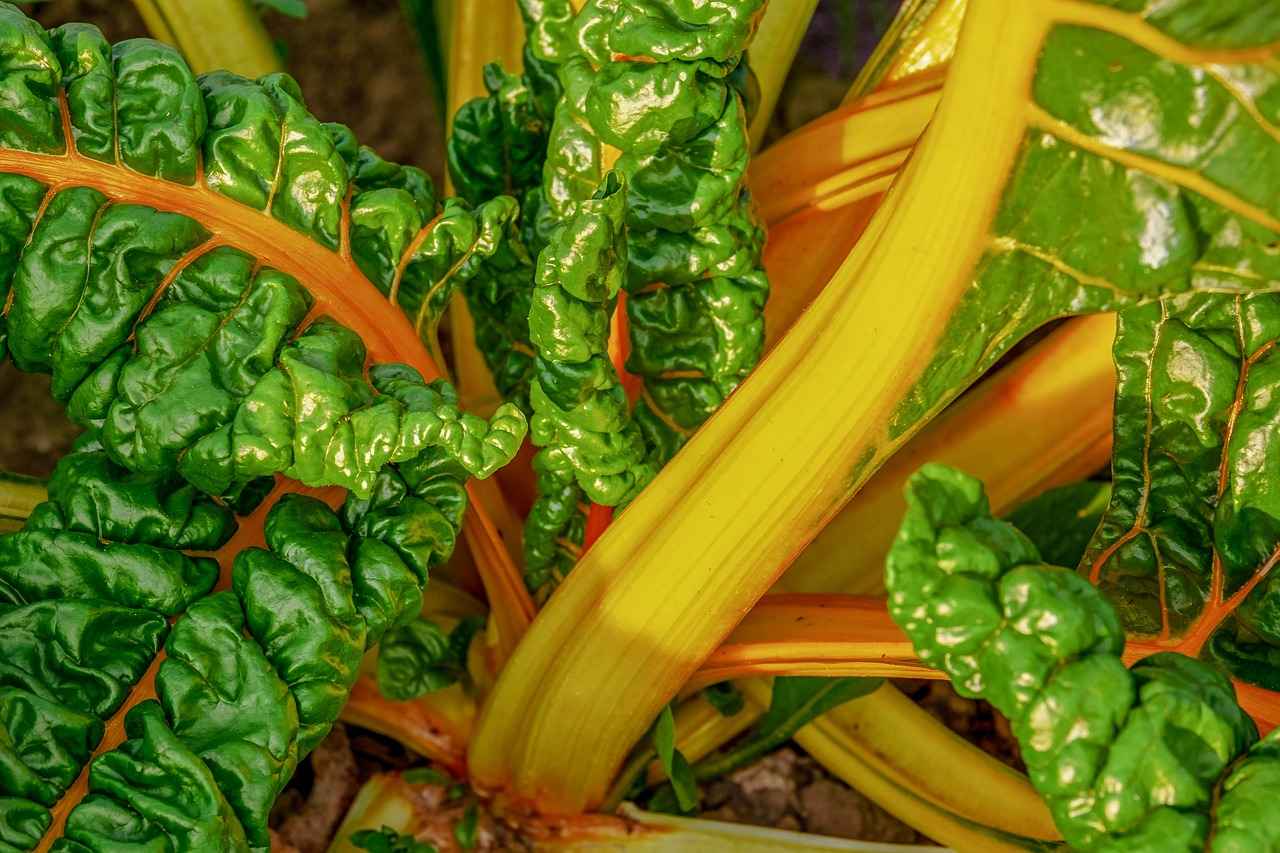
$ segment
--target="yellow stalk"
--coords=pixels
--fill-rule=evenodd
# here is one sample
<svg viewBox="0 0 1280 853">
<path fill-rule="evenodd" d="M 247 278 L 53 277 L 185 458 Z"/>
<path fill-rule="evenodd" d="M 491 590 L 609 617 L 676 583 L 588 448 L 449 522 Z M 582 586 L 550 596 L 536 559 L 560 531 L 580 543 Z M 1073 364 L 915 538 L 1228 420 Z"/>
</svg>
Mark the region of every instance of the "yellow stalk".
<svg viewBox="0 0 1280 853">
<path fill-rule="evenodd" d="M 940 848 L 908 845 L 879 844 L 818 836 L 751 826 L 647 813 L 626 805 L 622 818 L 590 817 L 570 821 L 520 820 L 508 819 L 508 825 L 533 851 L 580 851 L 584 853 L 605 853 L 609 851 L 672 853 L 812 853 L 819 851 L 855 851 L 859 853 L 948 853 Z M 419 796 L 415 787 L 395 774 L 378 774 L 364 784 L 334 837 L 328 853 L 359 853 L 350 838 L 357 831 L 387 828 L 397 833 L 439 843 L 449 830 L 437 817 L 433 822 L 428 805 Z"/>
<path fill-rule="evenodd" d="M 536 611 L 524 585 L 520 569 L 522 533 L 521 521 L 511 510 L 495 481 L 488 481 L 472 492 L 485 508 L 492 525 L 482 525 L 480 519 L 469 519 L 467 537 L 493 610 L 487 635 L 491 666 L 495 672 L 511 654 Z M 497 60 L 510 72 L 522 69 L 523 25 L 515 3 L 437 2 L 446 58 L 448 90 L 447 121 L 449 128 L 458 109 L 467 101 L 487 94 L 483 84 L 483 65 Z M 462 293 L 452 298 L 449 311 L 454 374 L 460 397 L 468 410 L 488 415 L 502 400 L 475 340 L 474 325 Z"/>
<path fill-rule="evenodd" d="M 846 783 L 870 797 L 889 812 L 935 840 L 961 851 L 1009 851 L 1027 849 L 1033 840 L 1059 838 L 1047 808 L 1025 778 L 941 726 L 933 718 L 897 691 L 887 686 L 865 697 L 842 705 L 799 730 L 794 740 Z M 766 708 L 771 697 L 767 682 L 755 680 L 742 683 L 748 701 Z M 938 768 L 964 768 L 962 780 Z"/>
<path fill-rule="evenodd" d="M 770 226 L 808 208 L 829 209 L 838 206 L 849 190 L 873 176 L 896 173 L 934 113 L 941 96 L 941 83 L 933 82 L 894 98 L 844 107 L 818 119 L 793 132 L 754 159 L 750 172 L 750 186 L 760 214 Z"/>
<path fill-rule="evenodd" d="M 499 62 L 508 72 L 519 72 L 523 66 L 522 53 L 524 42 L 523 22 L 514 0 L 499 2 L 465 2 L 458 4 L 445 0 L 437 0 L 436 9 L 442 34 L 442 49 L 446 55 L 447 81 L 447 132 L 451 132 L 453 118 L 461 106 L 470 100 L 487 95 L 483 82 L 483 67 L 490 62 Z M 487 416 L 502 400 L 475 341 L 474 326 L 462 294 L 455 294 L 449 309 L 454 371 L 460 396 L 468 409 Z M 445 179 L 446 191 L 450 191 L 450 180 L 446 170 Z"/>
<path fill-rule="evenodd" d="M 931 117 L 941 93 L 937 82 L 908 91 L 904 90 L 892 99 L 874 98 L 825 116 L 786 137 L 755 160 L 751 172 L 751 188 L 770 231 L 764 260 L 773 288 L 765 309 L 767 345 L 771 349 L 822 290 L 856 244 L 906 157 Z"/>
<path fill-rule="evenodd" d="M 133 0 L 152 36 L 179 48 L 196 74 L 224 68 L 253 79 L 283 69 L 278 53 L 260 18 L 247 0 Z"/>
<path fill-rule="evenodd" d="M 761 145 L 787 75 L 817 6 L 817 0 L 787 0 L 768 4 L 752 42 L 748 54 L 751 70 L 755 74 L 759 87 L 759 104 L 749 129 L 753 151 Z"/>
<path fill-rule="evenodd" d="M 804 550 L 776 586 L 778 591 L 874 594 L 883 593 L 883 563 L 906 505 L 901 493 L 907 478 L 925 462 L 943 462 L 984 479 L 994 512 L 1000 515 L 1047 488 L 1086 477 L 1106 466 L 1109 459 L 1115 378 L 1111 356 L 1114 316 L 1096 315 L 1071 320 L 994 374 L 942 414 L 901 451 L 894 455 Z"/>
<path fill-rule="evenodd" d="M 486 702 L 470 752 L 473 779 L 554 814 L 580 812 L 600 802 L 624 757 L 666 703 L 773 582 L 786 565 L 891 454 L 975 377 L 971 375 L 936 391 L 922 415 L 891 433 L 889 421 L 923 375 L 989 241 L 990 225 L 1026 127 L 1025 98 L 1047 22 L 1040 6 L 1005 0 L 979 0 L 973 6 L 936 118 L 862 239 L 831 282 L 768 358 L 600 539 L 557 592 L 520 645 Z M 941 215 L 945 199 L 964 199 Z M 981 93 L 983 109 L 976 109 L 972 93 Z"/>
<path fill-rule="evenodd" d="M 966 0 L 905 0 L 890 28 L 858 75 L 846 96 L 845 103 L 857 102 L 874 91 L 892 87 L 908 79 L 933 72 L 950 62 L 953 55 L 966 8 Z"/>
<path fill-rule="evenodd" d="M 342 823 L 337 830 L 328 849 L 328 853 L 358 853 L 362 848 L 355 847 L 350 840 L 353 834 L 362 830 L 378 830 L 385 827 L 400 833 L 410 833 L 416 827 L 419 807 L 412 795 L 411 787 L 396 774 L 379 774 L 370 778 L 361 788 Z"/>
<path fill-rule="evenodd" d="M 523 22 L 514 0 L 498 2 L 450 2 L 437 0 L 437 8 L 446 7 L 440 24 L 445 35 L 442 47 L 447 57 L 448 111 L 448 128 L 457 110 L 467 101 L 487 94 L 483 84 L 482 67 L 491 62 L 499 62 L 507 72 L 519 72 L 523 67 L 522 53 L 524 42 Z"/>
<path fill-rule="evenodd" d="M 44 483 L 37 479 L 0 471 L 0 533 L 13 531 L 21 528 L 36 506 L 47 499 L 47 491 Z"/>
</svg>

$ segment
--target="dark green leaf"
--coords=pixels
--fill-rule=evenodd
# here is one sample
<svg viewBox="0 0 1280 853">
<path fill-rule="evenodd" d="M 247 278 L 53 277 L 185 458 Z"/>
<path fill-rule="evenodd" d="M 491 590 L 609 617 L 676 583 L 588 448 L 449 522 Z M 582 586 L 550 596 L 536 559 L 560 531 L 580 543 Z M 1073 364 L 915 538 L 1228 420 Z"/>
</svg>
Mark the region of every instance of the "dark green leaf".
<svg viewBox="0 0 1280 853">
<path fill-rule="evenodd" d="M 1102 517 L 1111 495 L 1110 482 L 1085 481 L 1051 489 L 1021 504 L 1008 514 L 1007 520 L 1031 539 L 1045 561 L 1056 565 L 1073 566 L 1079 564 Z"/>
<path fill-rule="evenodd" d="M 462 818 L 454 827 L 453 834 L 459 845 L 464 850 L 472 850 L 475 846 L 478 821 L 478 808 L 475 803 L 467 804 Z"/>
<path fill-rule="evenodd" d="M 702 691 L 703 697 L 724 717 L 734 716 L 745 707 L 745 698 L 732 682 L 721 682 L 709 686 Z"/>
<path fill-rule="evenodd" d="M 466 678 L 467 656 L 472 639 L 483 626 L 483 619 L 470 617 L 461 621 L 447 634 L 430 620 L 419 618 L 391 632 L 383 639 L 378 657 L 377 674 L 380 691 L 389 698 L 404 701 L 450 686 Z"/>
</svg>

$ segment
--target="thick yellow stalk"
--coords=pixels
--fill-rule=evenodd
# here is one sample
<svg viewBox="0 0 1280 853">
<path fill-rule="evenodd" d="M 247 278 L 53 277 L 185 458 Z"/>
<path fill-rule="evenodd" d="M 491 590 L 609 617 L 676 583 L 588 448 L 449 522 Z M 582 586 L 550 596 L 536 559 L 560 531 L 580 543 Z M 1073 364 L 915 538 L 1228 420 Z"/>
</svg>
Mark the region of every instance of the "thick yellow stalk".
<svg viewBox="0 0 1280 853">
<path fill-rule="evenodd" d="M 196 74 L 224 68 L 252 78 L 284 69 L 279 55 L 268 33 L 248 0 L 133 0 L 153 37 L 179 47 Z"/>
<path fill-rule="evenodd" d="M 846 96 L 845 103 L 854 103 L 875 91 L 895 86 L 905 80 L 934 72 L 949 62 L 953 55 L 966 8 L 966 0 L 905 0 L 890 28 L 858 75 Z"/>
<path fill-rule="evenodd" d="M 760 148 L 787 75 L 817 6 L 817 0 L 785 0 L 785 2 L 772 2 L 766 8 L 748 53 L 751 70 L 755 74 L 759 87 L 759 104 L 749 129 L 753 150 Z"/>
<path fill-rule="evenodd" d="M 883 564 L 906 505 L 901 493 L 907 478 L 926 462 L 943 462 L 983 479 L 995 513 L 1002 514 L 1047 488 L 1087 477 L 1105 467 L 1109 459 L 1115 379 L 1111 351 L 1115 320 L 1113 315 L 1096 315 L 1071 320 L 980 384 L 940 416 L 902 450 L 895 454 L 802 552 L 776 586 L 777 591 L 876 594 L 883 593 Z"/>
<path fill-rule="evenodd" d="M 919 417 L 891 432 L 890 420 L 923 376 L 989 242 L 989 227 L 1026 128 L 1025 98 L 1047 22 L 1039 4 L 997 0 L 975 2 L 935 120 L 860 243 L 835 277 L 760 367 L 615 523 L 568 577 L 520 645 L 486 702 L 469 756 L 476 782 L 551 813 L 577 813 L 600 802 L 621 762 L 658 713 L 794 557 L 888 456 L 975 377 L 970 375 L 936 391 Z"/>
<path fill-rule="evenodd" d="M 765 310 L 767 346 L 774 346 L 818 295 L 853 249 L 935 109 L 942 89 L 937 80 L 925 86 L 901 90 L 890 99 L 875 97 L 825 116 L 794 132 L 757 158 L 751 168 L 751 187 L 769 231 L 764 260 L 773 287 Z"/>
<path fill-rule="evenodd" d="M 796 742 L 842 780 L 868 796 L 892 814 L 937 841 L 961 851 L 1009 851 L 1026 849 L 1032 839 L 1056 839 L 1058 835 L 1045 805 L 1026 779 L 943 727 L 898 691 L 885 687 L 867 696 L 840 706 L 797 731 Z M 763 708 L 769 704 L 770 692 L 766 681 L 747 681 L 742 684 L 747 700 Z M 963 773 L 940 772 L 940 768 Z"/>
</svg>

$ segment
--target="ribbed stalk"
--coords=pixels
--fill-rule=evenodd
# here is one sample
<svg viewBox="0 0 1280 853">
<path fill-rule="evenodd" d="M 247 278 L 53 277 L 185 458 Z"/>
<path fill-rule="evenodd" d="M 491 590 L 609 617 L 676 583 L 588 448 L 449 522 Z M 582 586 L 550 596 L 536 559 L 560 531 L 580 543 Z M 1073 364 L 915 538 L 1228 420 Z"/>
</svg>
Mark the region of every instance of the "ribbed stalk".
<svg viewBox="0 0 1280 853">
<path fill-rule="evenodd" d="M 269 34 L 248 0 L 134 0 L 134 4 L 154 37 L 178 47 L 196 74 L 225 68 L 252 79 L 284 68 Z"/>
<path fill-rule="evenodd" d="M 993 510 L 998 516 L 1048 488 L 1085 478 L 1106 467 L 1110 457 L 1115 373 L 1111 355 L 1116 319 L 1110 314 L 1072 319 L 975 387 L 883 466 L 850 503 L 809 544 L 778 583 L 777 591 L 883 594 L 883 563 L 905 509 L 902 491 L 907 478 L 926 462 L 942 462 L 979 477 L 986 483 Z"/>
<path fill-rule="evenodd" d="M 787 0 L 787 2 L 773 2 L 767 7 L 748 53 L 750 66 L 759 84 L 759 100 L 756 113 L 751 122 L 749 132 L 753 151 L 761 146 L 779 97 L 783 85 L 817 6 L 817 0 Z"/>
<path fill-rule="evenodd" d="M 927 370 L 988 239 L 988 226 L 1026 126 L 1023 100 L 1047 22 L 1024 4 L 991 0 L 976 4 L 935 121 L 857 249 L 772 354 L 619 519 L 570 575 L 522 643 L 486 703 L 470 754 L 473 775 L 481 784 L 554 813 L 579 812 L 600 802 L 629 749 L 668 701 L 794 556 L 884 461 L 976 376 L 934 389 L 920 417 L 891 431 L 889 422 Z M 980 113 L 972 107 L 971 92 L 981 92 L 990 109 Z M 939 215 L 947 199 L 961 201 Z"/>
</svg>

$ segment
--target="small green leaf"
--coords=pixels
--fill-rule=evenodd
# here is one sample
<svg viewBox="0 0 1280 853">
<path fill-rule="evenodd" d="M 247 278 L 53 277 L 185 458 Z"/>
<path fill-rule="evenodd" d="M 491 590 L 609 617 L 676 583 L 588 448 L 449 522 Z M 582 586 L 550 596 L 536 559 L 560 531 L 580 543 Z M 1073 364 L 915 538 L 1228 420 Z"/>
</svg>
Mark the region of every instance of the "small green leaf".
<svg viewBox="0 0 1280 853">
<path fill-rule="evenodd" d="M 722 716 L 729 717 L 733 716 L 740 712 L 745 706 L 745 700 L 741 692 L 730 682 L 720 682 L 709 686 L 702 691 L 703 696 Z"/>
<path fill-rule="evenodd" d="M 260 11 L 273 11 L 297 19 L 303 19 L 307 17 L 308 11 L 305 0 L 255 0 L 255 4 Z"/>
<path fill-rule="evenodd" d="M 697 807 L 697 788 L 692 769 L 686 758 L 676 749 L 674 717 L 669 704 L 663 710 L 655 723 L 652 736 L 654 747 L 675 793 L 676 801 L 681 812 L 691 812 Z"/>
<path fill-rule="evenodd" d="M 411 836 L 401 834 L 388 826 L 384 826 L 379 830 L 363 830 L 353 833 L 350 840 L 354 847 L 376 853 L 437 853 L 437 848 L 430 844 L 419 841 Z"/>
<path fill-rule="evenodd" d="M 382 643 L 377 666 L 377 677 L 380 691 L 390 699 L 405 701 L 448 687 L 466 678 L 466 658 L 470 643 L 484 623 L 477 616 L 462 620 L 448 635 L 431 621 L 420 618 L 387 634 Z"/>
<path fill-rule="evenodd" d="M 466 807 L 462 820 L 457 823 L 454 828 L 454 836 L 460 846 L 465 850 L 470 850 L 474 848 L 476 843 L 476 833 L 478 821 L 478 808 L 473 802 Z"/>
<path fill-rule="evenodd" d="M 404 781 L 411 784 L 440 786 L 445 787 L 455 784 L 453 778 L 447 774 L 433 767 L 417 767 L 405 771 L 400 775 Z"/>
</svg>

